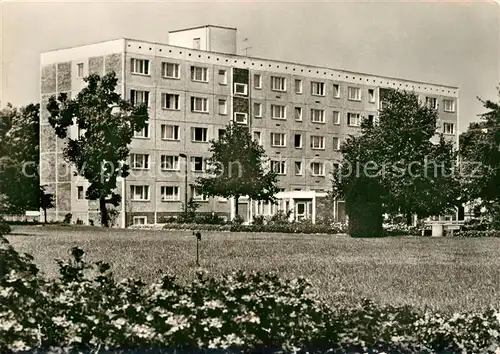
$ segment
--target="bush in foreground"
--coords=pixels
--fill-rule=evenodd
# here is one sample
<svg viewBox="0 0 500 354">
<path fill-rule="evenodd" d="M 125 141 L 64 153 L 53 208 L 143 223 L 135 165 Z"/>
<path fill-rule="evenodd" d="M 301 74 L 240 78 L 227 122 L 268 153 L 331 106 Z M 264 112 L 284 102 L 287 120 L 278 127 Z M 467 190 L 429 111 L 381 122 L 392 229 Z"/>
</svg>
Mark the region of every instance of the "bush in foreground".
<svg viewBox="0 0 500 354">
<path fill-rule="evenodd" d="M 315 295 L 306 279 L 284 280 L 272 274 L 238 272 L 218 278 L 210 278 L 202 271 L 198 271 L 198 280 L 187 286 L 180 286 L 172 275 L 165 275 L 155 283 L 148 285 L 136 279 L 127 279 L 120 282 L 115 281 L 108 264 L 101 262 L 87 263 L 82 249 L 72 248 L 72 259 L 66 261 L 58 260 L 60 275 L 58 280 L 48 280 L 39 275 L 29 256 L 19 254 L 2 238 L 0 257 L 2 261 L 0 284 L 0 351 L 61 351 L 86 352 L 104 350 L 148 349 L 158 353 L 172 348 L 197 351 L 213 349 L 237 352 L 306 352 L 393 353 L 494 352 L 498 349 L 500 326 L 500 312 L 495 310 L 474 314 L 455 314 L 449 318 L 405 307 L 381 307 L 367 300 L 359 304 L 328 307 Z"/>
</svg>

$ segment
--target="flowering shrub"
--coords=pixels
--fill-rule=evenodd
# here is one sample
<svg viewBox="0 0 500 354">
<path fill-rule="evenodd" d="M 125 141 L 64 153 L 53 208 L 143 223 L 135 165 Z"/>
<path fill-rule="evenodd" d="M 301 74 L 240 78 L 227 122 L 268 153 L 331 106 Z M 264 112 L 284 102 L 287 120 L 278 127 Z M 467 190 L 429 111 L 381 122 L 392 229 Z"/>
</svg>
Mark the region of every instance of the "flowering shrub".
<svg viewBox="0 0 500 354">
<path fill-rule="evenodd" d="M 413 226 L 409 226 L 403 223 L 400 223 L 396 224 L 384 224 L 383 226 L 385 235 L 388 236 L 400 236 L 409 235 L 413 236 L 422 234 L 421 233 L 421 229 L 417 227 Z"/>
<path fill-rule="evenodd" d="M 303 278 L 284 280 L 273 274 L 246 273 L 241 271 L 217 278 L 210 277 L 202 270 L 198 270 L 198 279 L 188 286 L 179 285 L 173 275 L 166 274 L 154 284 L 147 284 L 135 279 L 115 280 L 108 264 L 101 262 L 87 263 L 83 249 L 74 247 L 71 260 L 58 260 L 60 275 L 57 280 L 44 279 L 33 264 L 30 256 L 19 254 L 1 237 L 0 260 L 0 352 L 39 351 L 58 352 L 91 352 L 148 348 L 152 352 L 160 352 L 172 349 L 200 351 L 211 349 L 252 353 L 273 352 L 296 353 L 300 352 L 381 353 L 441 353 L 462 352 L 483 353 L 499 351 L 500 314 L 499 310 L 489 310 L 482 313 L 455 314 L 447 317 L 406 307 L 380 307 L 367 299 L 359 304 L 327 306 L 313 292 L 308 281 Z"/>
<path fill-rule="evenodd" d="M 455 235 L 453 236 L 462 237 L 500 237 L 500 230 L 482 230 L 484 231 L 478 230 L 468 230 L 462 231 L 462 230 L 453 234 Z"/>
<path fill-rule="evenodd" d="M 317 233 L 328 234 L 336 234 L 341 233 L 341 229 L 340 229 L 334 225 L 321 225 L 306 223 L 271 224 L 254 224 L 250 225 L 236 224 L 215 225 L 211 224 L 184 224 L 170 223 L 162 225 L 163 229 L 172 230 L 191 230 L 214 231 L 248 232 L 291 233 L 296 233 L 313 234 Z M 149 227 L 146 225 L 142 227 Z"/>
</svg>

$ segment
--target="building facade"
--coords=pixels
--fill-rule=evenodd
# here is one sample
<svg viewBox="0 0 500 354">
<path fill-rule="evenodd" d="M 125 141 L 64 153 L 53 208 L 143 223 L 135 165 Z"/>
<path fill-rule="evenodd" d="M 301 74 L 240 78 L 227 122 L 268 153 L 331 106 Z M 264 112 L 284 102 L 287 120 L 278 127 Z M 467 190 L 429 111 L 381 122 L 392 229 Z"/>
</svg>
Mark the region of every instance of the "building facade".
<svg viewBox="0 0 500 354">
<path fill-rule="evenodd" d="M 131 145 L 130 164 L 132 168 L 130 176 L 119 182 L 117 188 L 123 199 L 115 223 L 122 226 L 138 223 L 159 223 L 181 211 L 186 190 L 184 170 L 187 166 L 187 193 L 200 202 L 200 212 L 217 213 L 231 219 L 234 215 L 234 202 L 221 198 L 204 198 L 191 184 L 204 173 L 209 152 L 209 141 L 224 133 L 224 127 L 231 121 L 248 125 L 254 138 L 263 145 L 274 169 L 278 172 L 281 202 L 277 205 L 245 200 L 240 201 L 239 212 L 246 220 L 257 214 L 272 214 L 277 210 L 293 206 L 296 219 L 314 215 L 314 196 L 323 197 L 330 188 L 330 174 L 341 159 L 339 148 L 349 134 L 358 134 L 361 119 L 376 120 L 383 90 L 389 88 L 415 91 L 424 102 L 438 109 L 440 118 L 437 129 L 458 142 L 458 88 L 453 87 L 245 56 L 236 55 L 236 29 L 214 26 L 169 32 L 169 45 L 128 39 L 121 39 L 54 51 L 41 54 L 41 112 L 40 141 L 41 185 L 47 185 L 55 195 L 56 207 L 48 213 L 50 219 L 62 219 L 67 212 L 86 223 L 99 221 L 98 202 L 85 200 L 86 180 L 72 174 L 72 170 L 61 157 L 65 142 L 57 138 L 49 124 L 46 105 L 50 96 L 65 92 L 74 97 L 84 85 L 83 78 L 91 73 L 104 74 L 114 71 L 120 80 L 116 92 L 135 103 L 147 102 L 149 109 L 148 128 L 136 134 Z M 345 215 L 343 202 L 335 204 L 335 216 L 341 220 Z M 74 138 L 82 133 L 74 125 L 69 135 Z"/>
</svg>

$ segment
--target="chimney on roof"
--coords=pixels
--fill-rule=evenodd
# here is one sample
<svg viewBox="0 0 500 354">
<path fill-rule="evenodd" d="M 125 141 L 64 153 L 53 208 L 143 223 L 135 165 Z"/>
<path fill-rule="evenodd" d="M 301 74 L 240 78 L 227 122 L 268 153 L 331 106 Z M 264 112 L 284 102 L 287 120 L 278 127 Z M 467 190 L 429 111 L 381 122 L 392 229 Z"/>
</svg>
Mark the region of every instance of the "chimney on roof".
<svg viewBox="0 0 500 354">
<path fill-rule="evenodd" d="M 219 26 L 208 25 L 197 27 L 171 31 L 169 31 L 169 44 L 182 47 L 208 51 L 232 54 L 237 54 L 236 37 L 236 28 L 225 27 Z"/>
</svg>

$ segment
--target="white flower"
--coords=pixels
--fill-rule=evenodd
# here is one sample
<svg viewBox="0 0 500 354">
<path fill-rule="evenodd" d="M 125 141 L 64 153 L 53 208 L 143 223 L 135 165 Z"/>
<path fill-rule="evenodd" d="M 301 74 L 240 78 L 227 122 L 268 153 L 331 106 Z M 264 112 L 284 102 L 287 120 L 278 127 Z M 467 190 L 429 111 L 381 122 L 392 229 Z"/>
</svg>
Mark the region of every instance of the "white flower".
<svg viewBox="0 0 500 354">
<path fill-rule="evenodd" d="M 497 338 L 499 334 L 500 333 L 496 330 L 489 329 L 488 332 L 492 337 Z"/>
<path fill-rule="evenodd" d="M 16 352 L 19 351 L 26 351 L 30 349 L 24 342 L 25 341 L 19 340 L 17 340 L 12 343 L 11 349 Z"/>
<path fill-rule="evenodd" d="M 496 318 L 499 324 L 500 324 L 500 312 L 496 312 L 495 315 Z"/>
<path fill-rule="evenodd" d="M 119 318 L 117 319 L 112 322 L 114 326 L 118 328 L 119 329 L 121 329 L 124 324 L 125 326 L 126 320 L 123 318 Z"/>
<path fill-rule="evenodd" d="M 207 301 L 203 303 L 202 309 L 212 309 L 223 308 L 225 307 L 223 303 L 219 300 L 210 300 L 212 301 Z"/>
<path fill-rule="evenodd" d="M 0 329 L 7 331 L 17 323 L 16 321 L 2 321 L 0 324 Z"/>
<path fill-rule="evenodd" d="M 500 354 L 500 347 L 497 347 L 496 351 L 495 349 L 495 354 Z"/>
<path fill-rule="evenodd" d="M 217 338 L 212 339 L 209 341 L 208 348 L 211 349 L 215 349 L 219 347 L 217 346 L 221 344 L 221 338 L 217 337 Z"/>
</svg>

